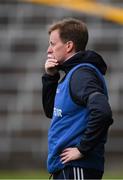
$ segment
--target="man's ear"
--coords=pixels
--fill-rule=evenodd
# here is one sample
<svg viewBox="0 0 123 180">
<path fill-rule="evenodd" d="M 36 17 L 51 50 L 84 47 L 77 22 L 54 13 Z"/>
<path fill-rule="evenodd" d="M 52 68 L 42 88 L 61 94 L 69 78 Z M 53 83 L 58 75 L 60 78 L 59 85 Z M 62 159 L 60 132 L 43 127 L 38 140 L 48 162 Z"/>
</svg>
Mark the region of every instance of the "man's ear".
<svg viewBox="0 0 123 180">
<path fill-rule="evenodd" d="M 66 43 L 67 49 L 67 53 L 69 53 L 69 52 L 73 51 L 74 47 L 74 45 L 73 41 L 69 41 Z"/>
</svg>

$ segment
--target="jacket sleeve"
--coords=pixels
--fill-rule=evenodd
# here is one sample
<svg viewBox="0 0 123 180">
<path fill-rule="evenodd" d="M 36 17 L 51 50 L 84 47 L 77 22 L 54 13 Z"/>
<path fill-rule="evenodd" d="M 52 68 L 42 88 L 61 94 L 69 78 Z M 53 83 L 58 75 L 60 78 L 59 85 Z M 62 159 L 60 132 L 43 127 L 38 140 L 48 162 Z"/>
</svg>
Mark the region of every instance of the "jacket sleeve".
<svg viewBox="0 0 123 180">
<path fill-rule="evenodd" d="M 110 106 L 107 98 L 104 94 L 104 92 L 101 80 L 97 77 L 93 70 L 79 68 L 81 69 L 76 70 L 72 76 L 70 83 L 70 89 L 71 95 L 74 101 L 80 105 L 83 105 L 87 107 L 89 111 L 89 120 L 86 128 L 82 137 L 81 142 L 78 143 L 77 147 L 82 154 L 85 155 L 89 153 L 100 141 L 101 138 L 105 136 L 109 127 L 112 122 L 112 114 Z"/>
<path fill-rule="evenodd" d="M 59 73 L 58 73 L 53 76 L 47 75 L 49 74 L 44 74 L 42 77 L 42 85 L 43 83 L 42 92 L 42 100 L 43 108 L 45 113 L 48 118 L 52 118 L 53 113 L 54 101 L 55 96 L 58 83 L 58 81 L 60 77 Z"/>
</svg>

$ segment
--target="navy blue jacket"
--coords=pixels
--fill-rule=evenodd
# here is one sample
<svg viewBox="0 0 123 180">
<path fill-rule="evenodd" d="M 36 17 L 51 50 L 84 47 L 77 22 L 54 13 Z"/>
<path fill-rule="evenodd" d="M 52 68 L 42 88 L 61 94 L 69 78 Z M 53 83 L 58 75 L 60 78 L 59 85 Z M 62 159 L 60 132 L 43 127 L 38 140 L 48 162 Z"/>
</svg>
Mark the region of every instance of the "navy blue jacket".
<svg viewBox="0 0 123 180">
<path fill-rule="evenodd" d="M 112 123 L 113 122 L 112 117 L 112 112 L 107 98 L 104 94 L 103 84 L 102 83 L 94 71 L 85 67 L 81 67 L 74 72 L 71 78 L 69 86 L 70 88 L 70 93 L 73 100 L 73 101 L 79 105 L 86 106 L 90 112 L 88 124 L 80 144 L 78 146 L 79 151 L 83 154 L 86 155 L 97 145 L 100 140 L 100 138 L 106 134 L 109 127 Z M 100 55 L 93 51 L 89 51 L 79 52 L 68 60 L 64 62 L 61 66 L 57 67 L 61 70 L 65 72 L 65 76 L 72 68 L 79 64 L 84 63 L 89 63 L 93 65 L 104 75 L 105 75 L 107 68 L 107 67 L 104 61 Z M 42 95 L 43 106 L 45 113 L 47 117 L 52 118 L 53 112 L 55 93 L 56 95 L 56 89 L 60 78 L 60 74 L 58 72 L 55 76 L 50 76 L 46 74 L 44 74 L 42 78 L 43 86 L 43 97 Z"/>
</svg>

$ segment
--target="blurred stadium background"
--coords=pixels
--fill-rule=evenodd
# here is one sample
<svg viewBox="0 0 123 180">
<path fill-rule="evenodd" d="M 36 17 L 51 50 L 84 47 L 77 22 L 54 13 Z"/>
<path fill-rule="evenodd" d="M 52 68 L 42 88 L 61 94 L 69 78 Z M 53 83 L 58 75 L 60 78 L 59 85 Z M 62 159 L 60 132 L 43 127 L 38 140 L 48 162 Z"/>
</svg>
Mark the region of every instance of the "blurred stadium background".
<svg viewBox="0 0 123 180">
<path fill-rule="evenodd" d="M 48 43 L 48 38 L 47 29 L 50 23 L 61 18 L 70 17 L 78 18 L 84 20 L 87 24 L 89 29 L 90 39 L 88 46 L 88 49 L 92 49 L 97 51 L 102 54 L 108 65 L 108 72 L 106 78 L 110 97 L 110 101 L 113 111 L 114 119 L 114 123 L 110 130 L 110 134 L 106 148 L 106 171 L 110 170 L 113 172 L 119 170 L 122 172 L 123 168 L 123 1 L 121 0 L 85 0 L 65 0 L 61 1 L 57 0 L 0 0 L 0 170 L 8 170 L 31 169 L 40 170 L 41 168 L 46 169 L 47 145 L 47 131 L 49 126 L 50 120 L 45 117 L 42 107 L 41 96 L 41 87 L 42 89 L 41 77 L 44 70 L 44 65 Z"/>
</svg>

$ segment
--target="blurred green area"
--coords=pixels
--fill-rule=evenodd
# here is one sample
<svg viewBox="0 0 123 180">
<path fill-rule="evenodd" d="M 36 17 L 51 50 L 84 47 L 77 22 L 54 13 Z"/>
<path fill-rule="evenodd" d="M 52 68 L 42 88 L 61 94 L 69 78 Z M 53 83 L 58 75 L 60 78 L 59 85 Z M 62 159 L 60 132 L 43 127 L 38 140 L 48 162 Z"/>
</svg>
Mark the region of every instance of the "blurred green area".
<svg viewBox="0 0 123 180">
<path fill-rule="evenodd" d="M 39 170 L 4 170 L 0 171 L 0 179 L 49 179 L 49 174 L 46 172 L 47 171 L 42 169 L 41 171 Z"/>
<path fill-rule="evenodd" d="M 18 171 L 14 170 L 16 171 L 12 170 L 7 170 L 9 171 L 3 170 L 5 171 L 0 171 L 0 179 L 49 179 L 49 174 L 45 171 L 47 170 L 36 170 L 38 171 L 30 170 L 19 170 L 21 171 L 17 170 Z M 110 171 L 105 173 L 103 177 L 103 179 L 123 179 L 123 171 L 121 170 L 119 171 Z"/>
</svg>

